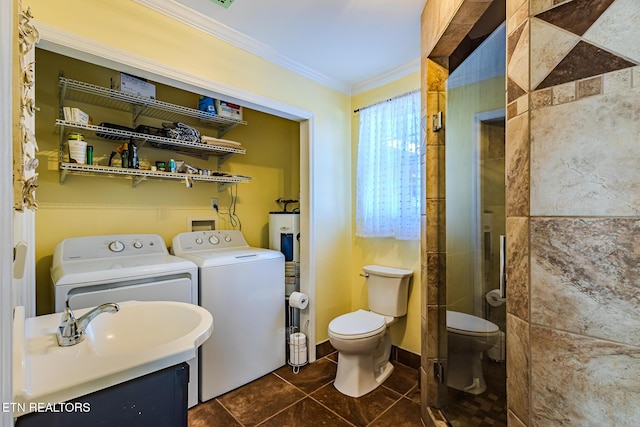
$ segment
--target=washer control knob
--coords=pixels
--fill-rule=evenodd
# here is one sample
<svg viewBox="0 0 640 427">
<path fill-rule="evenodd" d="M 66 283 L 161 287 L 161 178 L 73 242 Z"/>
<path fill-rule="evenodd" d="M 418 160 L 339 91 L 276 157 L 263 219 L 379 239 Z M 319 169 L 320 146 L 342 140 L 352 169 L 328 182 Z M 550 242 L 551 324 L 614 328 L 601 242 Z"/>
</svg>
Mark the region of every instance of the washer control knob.
<svg viewBox="0 0 640 427">
<path fill-rule="evenodd" d="M 120 242 L 122 241 L 115 241 L 111 242 L 108 246 L 109 250 L 113 251 L 114 252 L 119 252 L 123 251 L 125 247 L 124 243 Z"/>
<path fill-rule="evenodd" d="M 135 241 L 133 244 L 133 247 L 137 249 L 141 249 L 143 247 L 143 243 L 139 241 Z"/>
<path fill-rule="evenodd" d="M 225 235 L 224 239 L 226 243 L 227 242 L 230 242 L 232 240 L 230 236 L 229 235 Z"/>
<path fill-rule="evenodd" d="M 195 239 L 196 244 L 200 244 L 199 245 L 203 243 L 203 239 L 199 237 Z"/>
<path fill-rule="evenodd" d="M 214 245 L 217 245 L 219 242 L 219 240 L 217 236 L 212 236 L 209 238 L 209 242 Z"/>
</svg>

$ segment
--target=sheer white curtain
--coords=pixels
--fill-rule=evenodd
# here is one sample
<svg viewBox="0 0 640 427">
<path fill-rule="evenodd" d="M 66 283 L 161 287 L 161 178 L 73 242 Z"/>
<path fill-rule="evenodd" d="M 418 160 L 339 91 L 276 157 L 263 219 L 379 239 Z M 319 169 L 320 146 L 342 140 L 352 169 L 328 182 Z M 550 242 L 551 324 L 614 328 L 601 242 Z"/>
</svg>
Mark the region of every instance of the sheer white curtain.
<svg viewBox="0 0 640 427">
<path fill-rule="evenodd" d="M 420 184 L 420 95 L 417 91 L 360 110 L 360 120 L 356 190 L 356 235 L 362 237 L 391 237 L 401 240 L 419 240 L 421 204 Z"/>
</svg>

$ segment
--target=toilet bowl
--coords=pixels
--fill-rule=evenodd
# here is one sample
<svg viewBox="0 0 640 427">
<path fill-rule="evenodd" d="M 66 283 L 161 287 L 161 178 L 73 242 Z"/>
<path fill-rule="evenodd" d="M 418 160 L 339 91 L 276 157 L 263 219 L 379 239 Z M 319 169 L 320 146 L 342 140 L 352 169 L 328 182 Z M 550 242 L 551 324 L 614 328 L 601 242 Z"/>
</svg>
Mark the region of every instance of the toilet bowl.
<svg viewBox="0 0 640 427">
<path fill-rule="evenodd" d="M 388 332 L 388 326 L 394 323 L 398 317 L 407 315 L 408 283 L 413 271 L 388 267 L 371 265 L 362 268 L 367 279 L 369 311 L 360 309 L 337 317 L 328 324 L 328 334 L 331 345 L 338 351 L 338 365 L 334 387 L 343 394 L 352 397 L 360 397 L 372 391 L 388 378 L 394 369 L 389 360 L 391 349 L 391 338 Z"/>
<path fill-rule="evenodd" d="M 482 358 L 485 351 L 495 345 L 500 335 L 499 327 L 491 322 L 473 315 L 452 311 L 447 311 L 448 355 L 448 365 L 447 386 L 473 394 L 480 394 L 487 389 L 482 367 Z"/>
<path fill-rule="evenodd" d="M 387 325 L 393 323 L 394 318 L 389 318 L 366 310 L 359 310 L 336 317 L 330 323 L 328 329 L 329 338 L 332 345 L 338 352 L 338 367 L 334 387 L 343 394 L 353 397 L 359 397 L 370 392 L 380 385 L 393 372 L 393 366 L 389 361 L 391 346 L 390 336 L 387 332 Z"/>
</svg>

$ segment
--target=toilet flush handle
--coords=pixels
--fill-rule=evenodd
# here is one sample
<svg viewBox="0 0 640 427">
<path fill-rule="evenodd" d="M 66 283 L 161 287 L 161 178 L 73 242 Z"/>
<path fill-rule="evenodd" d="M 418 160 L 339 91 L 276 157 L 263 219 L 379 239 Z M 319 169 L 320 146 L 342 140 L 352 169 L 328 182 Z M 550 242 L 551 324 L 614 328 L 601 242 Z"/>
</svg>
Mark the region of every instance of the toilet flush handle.
<svg viewBox="0 0 640 427">
<path fill-rule="evenodd" d="M 363 277 L 368 278 L 369 276 L 369 274 L 367 273 L 361 273 L 360 276 Z"/>
</svg>

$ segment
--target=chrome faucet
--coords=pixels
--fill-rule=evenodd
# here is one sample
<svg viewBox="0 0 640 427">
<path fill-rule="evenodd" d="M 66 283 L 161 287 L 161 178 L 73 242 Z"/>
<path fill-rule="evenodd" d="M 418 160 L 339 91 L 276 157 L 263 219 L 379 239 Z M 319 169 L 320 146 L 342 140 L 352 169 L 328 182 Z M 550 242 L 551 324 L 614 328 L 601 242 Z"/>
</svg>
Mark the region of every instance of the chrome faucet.
<svg viewBox="0 0 640 427">
<path fill-rule="evenodd" d="M 71 346 L 79 343 L 83 340 L 85 330 L 89 323 L 99 314 L 107 312 L 113 313 L 118 312 L 120 308 L 118 304 L 114 303 L 105 303 L 91 310 L 79 318 L 77 320 L 67 301 L 65 310 L 59 327 L 57 333 L 57 338 L 59 346 Z"/>
</svg>

